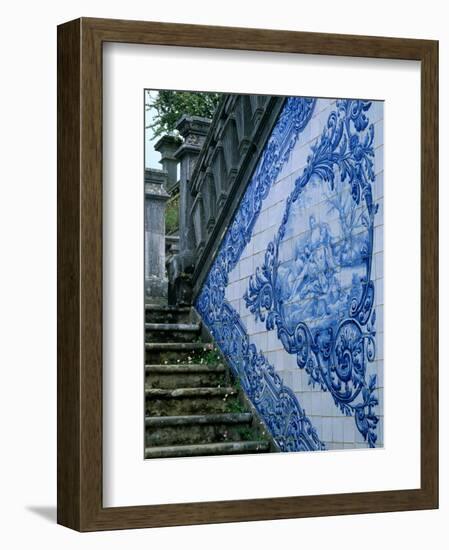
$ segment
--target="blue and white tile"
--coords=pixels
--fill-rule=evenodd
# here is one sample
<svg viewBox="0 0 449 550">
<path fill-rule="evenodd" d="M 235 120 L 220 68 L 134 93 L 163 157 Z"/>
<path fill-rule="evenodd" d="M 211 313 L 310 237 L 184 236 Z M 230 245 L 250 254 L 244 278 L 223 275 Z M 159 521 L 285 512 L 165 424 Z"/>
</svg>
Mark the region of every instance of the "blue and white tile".
<svg viewBox="0 0 449 550">
<path fill-rule="evenodd" d="M 242 305 L 243 297 L 241 286 L 238 291 L 240 296 L 240 303 L 232 309 L 242 317 L 237 323 L 243 337 L 262 354 L 266 363 L 271 365 L 274 373 L 278 372 L 285 387 L 295 391 L 297 401 L 290 402 L 299 415 L 302 407 L 314 413 L 310 418 L 318 436 L 309 441 L 305 447 L 298 441 L 299 449 L 293 447 L 288 450 L 309 450 L 327 448 L 343 448 L 349 445 L 356 446 L 355 439 L 352 435 L 353 430 L 362 435 L 355 429 L 354 418 L 350 416 L 345 417 L 335 405 L 339 403 L 329 391 L 323 391 L 323 385 L 320 381 L 314 386 L 310 386 L 310 377 L 303 369 L 299 369 L 295 354 L 284 347 L 275 330 L 266 330 L 267 338 L 260 338 L 262 319 L 257 319 L 254 323 L 254 317 L 246 315 L 245 309 Z M 317 100 L 309 123 L 302 130 L 303 135 L 299 132 L 293 149 L 278 173 L 277 182 L 272 180 L 270 189 L 264 195 L 261 210 L 262 214 L 255 220 L 252 229 L 252 238 L 245 242 L 243 249 L 252 244 L 252 253 L 240 251 L 241 258 L 247 259 L 253 255 L 253 276 L 257 267 L 262 266 L 266 247 L 273 239 L 284 216 L 285 204 L 287 198 L 294 190 L 297 183 L 309 161 L 308 157 L 311 153 L 311 145 L 319 141 L 325 128 L 329 131 L 328 121 L 336 109 L 340 111 L 350 104 L 355 108 L 349 112 L 354 113 L 361 107 L 370 114 L 374 104 L 370 107 L 362 103 L 340 102 L 325 100 Z M 326 209 L 326 201 L 334 195 L 338 204 L 337 192 L 328 192 L 325 200 L 319 192 L 311 193 L 309 208 L 315 207 L 320 230 L 329 242 L 329 234 L 333 239 L 332 243 L 335 248 L 342 239 L 342 235 L 338 235 L 338 220 L 340 216 L 335 208 L 331 216 Z M 347 426 L 345 438 L 341 435 L 340 440 L 334 440 L 328 447 L 327 442 L 329 429 L 327 427 L 336 421 Z M 293 261 L 298 252 L 291 242 L 287 242 L 282 250 L 283 265 Z M 241 271 L 238 260 L 236 264 L 229 266 L 228 273 L 237 270 L 240 283 L 244 282 L 248 286 L 249 261 Z M 306 234 L 312 230 L 303 222 L 309 218 L 302 216 L 297 219 L 296 236 L 303 240 L 307 238 Z M 326 318 L 326 310 L 313 312 L 309 319 L 310 326 L 317 328 Z M 205 288 L 203 295 L 205 306 L 201 312 L 201 303 L 197 307 L 207 320 L 208 316 L 206 296 L 208 295 Z M 235 304 L 235 287 L 230 295 L 225 289 L 225 296 L 228 301 L 231 295 Z M 353 235 L 363 235 L 363 228 L 353 228 Z M 380 233 L 378 229 L 374 242 L 381 243 Z M 377 372 L 373 366 L 368 366 L 365 373 Z M 323 245 L 328 247 L 327 255 L 331 255 L 331 245 Z M 335 281 L 346 279 L 342 276 L 335 276 Z M 267 225 L 271 222 L 272 231 L 267 231 Z M 276 342 L 273 334 L 278 341 L 278 350 L 275 349 Z M 376 113 L 382 112 L 376 104 Z M 381 253 L 382 245 L 375 248 Z M 236 282 L 237 276 L 233 275 L 232 282 Z M 301 219 L 305 227 L 301 229 Z M 360 116 L 363 125 L 363 112 Z M 360 154 L 354 149 L 354 155 Z M 338 185 L 338 173 L 335 179 Z M 374 184 L 374 193 L 378 192 Z M 380 219 L 376 214 L 376 223 Z M 325 224 L 328 229 L 321 229 Z M 317 237 L 316 244 L 321 241 Z M 374 443 L 372 437 L 369 444 Z M 304 407 L 303 400 L 308 406 Z M 352 430 L 348 427 L 351 422 Z M 312 135 L 316 131 L 316 138 Z M 377 268 L 372 272 L 381 270 Z M 380 145 L 378 140 L 375 145 Z M 277 434 L 273 434 L 276 440 Z"/>
</svg>

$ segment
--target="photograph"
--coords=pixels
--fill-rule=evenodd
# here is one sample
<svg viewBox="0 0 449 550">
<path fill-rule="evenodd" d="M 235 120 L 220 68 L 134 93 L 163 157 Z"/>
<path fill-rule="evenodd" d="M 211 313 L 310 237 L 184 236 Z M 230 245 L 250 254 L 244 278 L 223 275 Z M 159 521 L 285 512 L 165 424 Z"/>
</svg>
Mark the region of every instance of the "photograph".
<svg viewBox="0 0 449 550">
<path fill-rule="evenodd" d="M 32 550 L 40 539 L 48 550 L 149 550 L 273 549 L 283 543 L 337 550 L 359 543 L 366 550 L 389 549 L 398 539 L 405 550 L 439 550 L 448 537 L 449 387 L 449 285 L 449 161 L 448 151 L 449 37 L 445 4 L 431 0 L 424 5 L 380 0 L 369 6 L 356 1 L 308 3 L 278 2 L 124 2 L 5 2 L 2 33 L 5 83 L 0 88 L 4 142 L 2 162 L 2 332 L 2 492 L 2 548 Z"/>
<path fill-rule="evenodd" d="M 384 101 L 368 99 L 235 94 L 204 91 L 144 90 L 142 113 L 144 129 L 144 274 L 145 358 L 144 371 L 145 459 L 308 451 L 370 450 L 384 447 L 383 298 L 384 241 L 383 142 Z"/>
</svg>

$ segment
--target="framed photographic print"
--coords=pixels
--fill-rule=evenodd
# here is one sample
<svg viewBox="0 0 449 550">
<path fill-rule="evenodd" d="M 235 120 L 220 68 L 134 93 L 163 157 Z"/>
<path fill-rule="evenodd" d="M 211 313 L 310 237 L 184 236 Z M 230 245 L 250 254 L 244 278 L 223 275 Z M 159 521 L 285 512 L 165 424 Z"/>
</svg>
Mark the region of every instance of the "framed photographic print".
<svg viewBox="0 0 449 550">
<path fill-rule="evenodd" d="M 58 523 L 83 531 L 437 508 L 438 504 L 438 43 L 432 41 L 81 18 L 58 27 Z"/>
</svg>

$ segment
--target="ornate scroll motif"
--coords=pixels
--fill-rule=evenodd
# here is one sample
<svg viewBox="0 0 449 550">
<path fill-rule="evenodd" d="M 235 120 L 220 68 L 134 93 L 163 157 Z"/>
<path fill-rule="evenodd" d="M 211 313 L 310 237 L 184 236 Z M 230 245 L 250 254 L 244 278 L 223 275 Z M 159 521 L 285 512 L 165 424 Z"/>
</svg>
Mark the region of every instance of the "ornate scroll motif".
<svg viewBox="0 0 449 550">
<path fill-rule="evenodd" d="M 260 212 L 262 203 L 285 163 L 288 159 L 300 133 L 305 127 L 311 118 L 316 102 L 316 98 L 288 98 L 259 161 L 256 167 L 255 172 L 245 192 L 240 205 L 225 236 L 215 263 L 222 262 L 220 267 L 227 282 L 227 275 L 236 265 L 245 247 L 251 239 L 252 231 Z"/>
<path fill-rule="evenodd" d="M 245 392 L 255 407 L 282 451 L 323 450 L 324 446 L 293 392 L 283 384 L 281 379 L 264 355 L 251 343 L 239 315 L 228 302 L 224 301 L 220 310 L 220 322 L 209 326 L 212 336 L 238 377 Z M 204 293 L 197 306 L 201 314 L 211 308 L 208 302 L 209 295 Z"/>
<path fill-rule="evenodd" d="M 344 414 L 354 416 L 357 428 L 372 448 L 378 439 L 375 430 L 379 418 L 373 411 L 378 402 L 375 392 L 376 375 L 367 378 L 366 365 L 375 359 L 375 335 L 374 284 L 371 278 L 373 251 L 374 218 L 378 207 L 373 201 L 371 184 L 375 179 L 373 164 L 374 152 L 373 148 L 374 130 L 366 115 L 372 103 L 359 100 L 337 100 L 337 110 L 331 113 L 321 136 L 313 146 L 302 175 L 296 180 L 293 191 L 287 200 L 282 220 L 275 238 L 267 246 L 264 263 L 250 279 L 249 287 L 244 296 L 246 305 L 257 319 L 265 322 L 267 330 L 275 330 L 286 351 L 291 354 L 296 354 L 298 366 L 309 374 L 309 383 L 330 392 L 335 403 Z M 295 224 L 304 223 L 304 211 L 309 213 L 308 224 L 295 242 L 295 251 L 292 258 L 281 259 L 285 243 L 294 232 Z M 327 207 L 325 214 L 321 205 L 321 218 L 319 222 L 313 212 L 315 202 Z"/>
<path fill-rule="evenodd" d="M 305 128 L 312 115 L 316 102 L 315 98 L 289 98 L 282 111 L 231 224 L 224 236 L 220 249 L 196 301 L 195 306 L 219 347 L 228 360 L 231 367 L 240 380 L 244 390 L 256 408 L 281 449 L 287 451 L 310 450 L 322 450 L 324 446 L 293 392 L 283 384 L 280 378 L 261 352 L 250 341 L 240 317 L 225 298 L 225 290 L 228 283 L 228 274 L 236 265 L 245 247 L 251 238 L 253 228 L 260 212 L 262 203 L 287 160 L 301 131 Z"/>
</svg>

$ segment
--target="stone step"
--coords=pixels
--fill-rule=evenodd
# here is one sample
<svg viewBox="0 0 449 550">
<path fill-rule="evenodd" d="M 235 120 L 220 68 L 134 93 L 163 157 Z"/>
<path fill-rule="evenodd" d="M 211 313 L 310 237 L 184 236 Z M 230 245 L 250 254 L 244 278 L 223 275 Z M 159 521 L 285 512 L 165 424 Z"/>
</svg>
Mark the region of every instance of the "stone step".
<svg viewBox="0 0 449 550">
<path fill-rule="evenodd" d="M 154 323 L 190 323 L 192 320 L 192 310 L 190 306 L 182 307 L 163 305 L 165 306 L 147 304 L 145 307 L 145 322 Z"/>
<path fill-rule="evenodd" d="M 159 427 L 188 426 L 186 425 L 203 425 L 219 423 L 220 424 L 229 424 L 250 423 L 253 417 L 251 413 L 223 413 L 219 414 L 199 415 L 170 416 L 160 417 L 145 417 L 145 426 L 154 428 Z"/>
<path fill-rule="evenodd" d="M 166 305 L 146 303 L 145 306 L 145 310 L 151 312 L 191 312 L 191 306 L 187 305 L 183 306 L 164 304 Z"/>
<path fill-rule="evenodd" d="M 199 323 L 145 323 L 146 330 L 157 331 L 166 331 L 177 332 L 175 331 L 184 332 L 198 332 L 201 328 Z"/>
<path fill-rule="evenodd" d="M 269 452 L 269 442 L 256 440 L 255 441 L 246 441 L 219 443 L 213 443 L 193 445 L 179 445 L 159 447 L 147 447 L 145 450 L 145 458 L 191 457 L 196 456 L 221 455 L 228 454 L 241 454 Z"/>
<path fill-rule="evenodd" d="M 146 343 L 146 349 L 151 350 L 173 350 L 178 351 L 189 350 L 193 351 L 198 350 L 203 351 L 209 350 L 213 350 L 214 346 L 210 343 L 196 342 L 185 343 L 181 342 L 155 342 L 153 343 Z"/>
<path fill-rule="evenodd" d="M 251 427 L 252 413 L 222 413 L 220 414 L 155 417 L 145 417 L 146 429 L 145 436 L 146 446 L 160 446 L 183 445 L 206 443 L 215 443 L 231 441 L 242 441 L 254 439 L 256 435 Z"/>
<path fill-rule="evenodd" d="M 150 388 L 145 388 L 145 394 L 147 398 L 152 399 L 190 398 L 203 397 L 223 397 L 236 394 L 237 390 L 232 387 L 195 387 L 191 388 L 176 388 L 172 389 Z"/>
<path fill-rule="evenodd" d="M 192 364 L 168 364 L 166 365 L 146 365 L 145 370 L 147 387 L 156 388 L 203 387 L 220 386 L 225 386 L 229 378 L 227 370 L 223 364 L 212 365 Z"/>
<path fill-rule="evenodd" d="M 228 369 L 222 364 L 215 364 L 211 365 L 205 364 L 182 363 L 178 364 L 150 364 L 145 366 L 146 373 L 174 374 L 187 373 L 224 373 Z"/>
<path fill-rule="evenodd" d="M 201 328 L 201 323 L 145 323 L 145 338 L 146 342 L 191 342 L 200 335 Z"/>
<path fill-rule="evenodd" d="M 165 389 L 146 387 L 145 392 L 146 397 L 145 410 L 146 416 L 177 416 L 234 412 L 238 409 L 238 397 L 236 389 L 229 387 L 206 387 Z"/>
<path fill-rule="evenodd" d="M 146 364 L 159 364 L 188 363 L 201 363 L 201 357 L 214 350 L 213 344 L 198 342 L 145 342 L 145 348 Z M 217 358 L 219 357 L 217 353 Z"/>
</svg>

